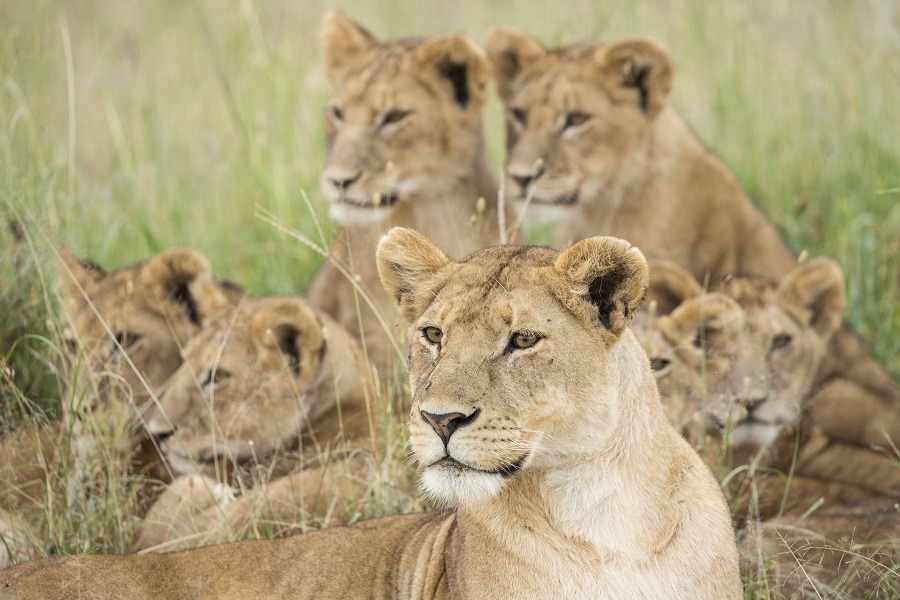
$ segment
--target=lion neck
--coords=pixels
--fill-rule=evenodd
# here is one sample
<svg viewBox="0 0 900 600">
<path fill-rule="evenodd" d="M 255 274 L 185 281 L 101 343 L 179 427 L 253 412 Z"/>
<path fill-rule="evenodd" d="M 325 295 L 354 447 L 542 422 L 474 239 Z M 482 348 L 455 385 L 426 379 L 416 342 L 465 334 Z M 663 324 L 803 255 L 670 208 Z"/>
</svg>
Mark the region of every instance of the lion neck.
<svg viewBox="0 0 900 600">
<path fill-rule="evenodd" d="M 551 468 L 525 470 L 491 500 L 459 509 L 458 527 L 465 533 L 458 538 L 485 547 L 478 550 L 517 556 L 519 561 L 536 562 L 551 571 L 585 567 L 589 572 L 599 564 L 616 557 L 644 557 L 667 542 L 672 532 L 673 515 L 668 492 L 683 471 L 673 439 L 677 435 L 665 419 L 652 375 L 644 363 L 637 340 L 627 331 L 609 354 L 608 371 L 609 389 L 618 391 L 599 401 L 617 403 L 612 415 L 613 425 L 601 437 L 593 434 L 591 425 L 565 434 L 594 441 L 580 452 L 567 455 Z"/>
</svg>

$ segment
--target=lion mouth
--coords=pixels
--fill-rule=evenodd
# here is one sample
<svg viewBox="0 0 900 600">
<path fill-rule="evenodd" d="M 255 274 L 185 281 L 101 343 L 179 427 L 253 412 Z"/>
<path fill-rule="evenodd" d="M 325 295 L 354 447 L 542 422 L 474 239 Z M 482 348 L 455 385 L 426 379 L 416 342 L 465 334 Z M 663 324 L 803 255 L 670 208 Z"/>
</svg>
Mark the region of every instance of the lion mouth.
<svg viewBox="0 0 900 600">
<path fill-rule="evenodd" d="M 361 209 L 371 209 L 391 207 L 399 200 L 399 195 L 396 190 L 392 190 L 386 194 L 377 193 L 368 201 L 362 200 L 358 198 L 346 196 L 342 196 L 338 199 L 338 203 Z"/>
<path fill-rule="evenodd" d="M 528 455 L 525 453 L 510 463 L 501 466 L 495 469 L 485 469 L 466 464 L 453 458 L 449 455 L 446 455 L 442 458 L 430 464 L 427 468 L 436 466 L 450 470 L 456 473 L 461 473 L 469 471 L 477 472 L 492 475 L 498 475 L 504 477 L 508 477 L 514 474 L 521 469 Z"/>
</svg>

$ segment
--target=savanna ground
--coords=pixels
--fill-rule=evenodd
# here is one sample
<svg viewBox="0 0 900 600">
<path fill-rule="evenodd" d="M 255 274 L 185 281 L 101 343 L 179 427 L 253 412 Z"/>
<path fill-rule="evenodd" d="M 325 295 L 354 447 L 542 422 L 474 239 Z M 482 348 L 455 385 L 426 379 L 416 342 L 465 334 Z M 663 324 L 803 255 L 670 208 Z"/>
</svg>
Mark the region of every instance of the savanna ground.
<svg viewBox="0 0 900 600">
<path fill-rule="evenodd" d="M 189 246 L 209 256 L 217 276 L 238 282 L 254 294 L 304 293 L 322 257 L 257 217 L 261 210 L 316 239 L 304 193 L 327 222 L 317 183 L 324 152 L 323 107 L 330 91 L 319 64 L 318 25 L 328 2 L 178 1 L 81 2 L 6 0 L 0 12 L 0 433 L 29 420 L 57 415 L 72 373 L 61 359 L 53 248 L 64 247 L 109 269 L 133 263 L 171 246 Z M 506 22 L 555 45 L 587 38 L 610 40 L 625 35 L 648 35 L 668 46 L 677 65 L 673 101 L 705 142 L 732 167 L 748 192 L 796 250 L 835 258 L 845 270 L 849 300 L 848 319 L 895 376 L 900 370 L 900 7 L 894 1 L 725 3 L 689 0 L 606 3 L 451 2 L 395 0 L 370 4 L 356 0 L 340 7 L 382 38 L 463 30 L 479 41 L 491 25 Z M 47 510 L 37 529 L 41 554 L 81 551 L 127 551 L 137 524 L 128 503 L 134 486 L 127 481 L 106 487 L 99 502 L 84 490 L 61 489 L 58 508 Z M 499 171 L 503 154 L 503 121 L 498 101 L 492 99 L 485 117 L 490 155 Z M 418 500 L 387 495 L 371 514 L 416 508 Z M 898 561 L 888 566 L 876 597 L 896 597 Z M 748 577 L 748 597 L 767 596 L 765 572 Z M 115 476 L 114 464 L 100 469 Z"/>
</svg>

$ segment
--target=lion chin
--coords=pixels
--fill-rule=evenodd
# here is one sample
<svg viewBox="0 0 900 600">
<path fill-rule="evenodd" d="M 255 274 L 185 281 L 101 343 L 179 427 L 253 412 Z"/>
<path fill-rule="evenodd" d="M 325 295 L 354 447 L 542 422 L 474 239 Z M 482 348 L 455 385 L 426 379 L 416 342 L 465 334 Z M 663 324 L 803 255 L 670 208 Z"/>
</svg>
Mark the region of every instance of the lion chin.
<svg viewBox="0 0 900 600">
<path fill-rule="evenodd" d="M 434 499 L 451 506 L 469 505 L 488 500 L 497 496 L 503 487 L 503 477 L 499 474 L 484 472 L 465 467 L 456 463 L 451 465 L 443 462 L 425 468 L 421 477 L 422 486 L 426 493 Z"/>
<path fill-rule="evenodd" d="M 329 213 L 332 219 L 345 226 L 361 226 L 377 224 L 386 220 L 391 216 L 394 211 L 393 206 L 364 206 L 356 205 L 345 202 L 337 202 L 330 205 Z"/>
</svg>

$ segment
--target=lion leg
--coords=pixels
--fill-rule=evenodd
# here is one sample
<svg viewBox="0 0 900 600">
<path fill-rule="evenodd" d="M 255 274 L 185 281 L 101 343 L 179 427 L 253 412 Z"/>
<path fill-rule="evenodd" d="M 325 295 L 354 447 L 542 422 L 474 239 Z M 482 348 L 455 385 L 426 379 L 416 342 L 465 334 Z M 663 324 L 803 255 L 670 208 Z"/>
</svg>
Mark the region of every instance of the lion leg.
<svg viewBox="0 0 900 600">
<path fill-rule="evenodd" d="M 176 545 L 180 548 L 184 545 L 192 546 L 199 545 L 195 542 L 209 526 L 212 516 L 216 512 L 221 512 L 221 505 L 232 502 L 233 491 L 209 477 L 198 475 L 191 475 L 178 478 L 163 491 L 148 511 L 134 547 L 134 551 L 139 551 Z"/>
<path fill-rule="evenodd" d="M 58 422 L 38 428 L 29 428 L 9 434 L 0 439 L 0 503 L 5 506 L 42 505 L 46 499 L 48 475 L 58 468 L 57 451 L 61 441 L 62 427 Z"/>
</svg>

